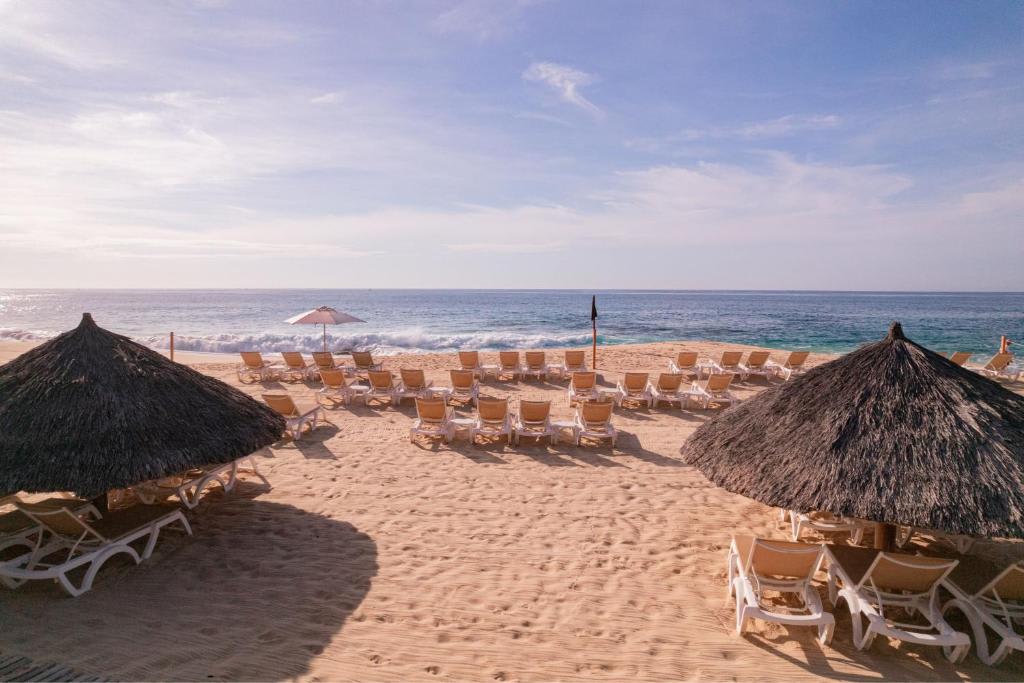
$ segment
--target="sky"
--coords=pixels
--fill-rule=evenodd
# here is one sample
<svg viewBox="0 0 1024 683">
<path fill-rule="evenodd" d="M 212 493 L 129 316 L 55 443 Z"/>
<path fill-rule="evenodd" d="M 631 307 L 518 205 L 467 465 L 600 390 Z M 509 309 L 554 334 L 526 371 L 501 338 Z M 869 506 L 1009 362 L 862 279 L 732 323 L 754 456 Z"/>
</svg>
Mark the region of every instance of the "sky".
<svg viewBox="0 0 1024 683">
<path fill-rule="evenodd" d="M 921 290 L 1024 291 L 1024 2 L 750 2 L 495 0 L 274 2 L 221 0 L 144 2 L 0 0 L 0 287 L 411 287 Z"/>
</svg>

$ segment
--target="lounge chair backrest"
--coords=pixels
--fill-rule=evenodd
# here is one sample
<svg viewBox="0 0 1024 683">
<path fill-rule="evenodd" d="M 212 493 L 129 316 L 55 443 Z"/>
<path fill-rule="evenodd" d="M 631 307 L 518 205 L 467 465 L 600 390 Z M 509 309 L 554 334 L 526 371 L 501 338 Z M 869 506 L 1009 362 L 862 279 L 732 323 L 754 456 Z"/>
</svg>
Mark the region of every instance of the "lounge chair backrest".
<svg viewBox="0 0 1024 683">
<path fill-rule="evenodd" d="M 300 352 L 281 352 L 282 357 L 286 365 L 290 368 L 305 368 L 306 364 Z"/>
<path fill-rule="evenodd" d="M 486 397 L 481 397 L 478 401 L 478 411 L 480 419 L 485 422 L 500 422 L 505 420 L 508 415 L 508 398 L 501 399 Z"/>
<path fill-rule="evenodd" d="M 733 375 L 728 373 L 717 373 L 712 375 L 708 378 L 706 387 L 709 392 L 720 392 L 728 389 L 733 379 Z"/>
<path fill-rule="evenodd" d="M 795 351 L 790 353 L 785 365 L 788 368 L 795 368 L 802 367 L 809 356 L 809 351 Z"/>
<path fill-rule="evenodd" d="M 747 367 L 752 368 L 759 368 L 764 366 L 769 358 L 771 352 L 763 351 L 751 351 L 748 356 Z"/>
<path fill-rule="evenodd" d="M 293 417 L 298 414 L 298 410 L 291 396 L 287 394 L 276 394 L 269 393 L 261 395 L 267 405 L 285 417 Z"/>
<path fill-rule="evenodd" d="M 390 371 L 368 371 L 368 379 L 372 389 L 381 390 L 391 389 L 393 386 L 394 379 Z"/>
<path fill-rule="evenodd" d="M 417 415 L 423 422 L 441 422 L 445 419 L 447 408 L 444 400 L 440 398 L 431 398 L 427 399 L 421 398 L 416 398 L 416 403 Z"/>
<path fill-rule="evenodd" d="M 474 384 L 475 380 L 474 375 L 472 370 L 451 370 L 450 373 L 451 380 L 453 387 L 460 389 L 470 389 Z"/>
<path fill-rule="evenodd" d="M 583 402 L 580 407 L 580 416 L 583 423 L 589 428 L 605 426 L 610 421 L 614 404 L 610 402 Z"/>
<path fill-rule="evenodd" d="M 681 369 L 690 369 L 696 366 L 698 358 L 698 353 L 693 351 L 682 351 L 677 354 L 676 366 Z"/>
<path fill-rule="evenodd" d="M 525 354 L 525 361 L 527 366 L 532 369 L 536 369 L 544 366 L 546 361 L 546 355 L 544 351 L 527 351 Z"/>
<path fill-rule="evenodd" d="M 328 369 L 336 367 L 335 361 L 332 352 L 322 352 L 313 352 L 312 357 L 318 368 L 324 369 Z"/>
<path fill-rule="evenodd" d="M 459 351 L 458 354 L 460 363 L 463 369 L 475 369 L 479 367 L 479 355 L 478 351 Z"/>
<path fill-rule="evenodd" d="M 997 371 L 1004 370 L 1010 363 L 1013 357 L 1012 354 L 1006 353 L 1001 353 L 994 355 L 985 367 L 985 369 Z"/>
<path fill-rule="evenodd" d="M 624 374 L 623 385 L 627 391 L 634 392 L 641 392 L 646 388 L 649 378 L 649 374 L 640 372 L 628 372 Z"/>
<path fill-rule="evenodd" d="M 571 380 L 574 389 L 579 390 L 591 390 L 596 384 L 596 372 L 573 372 Z"/>
<path fill-rule="evenodd" d="M 357 368 L 361 368 L 363 369 L 368 368 L 374 365 L 374 363 L 371 352 L 363 351 L 352 351 L 351 354 L 353 361 Z"/>
<path fill-rule="evenodd" d="M 997 598 L 1002 601 L 1024 601 L 1024 563 L 1019 562 L 1010 565 L 978 592 L 979 596 Z"/>
<path fill-rule="evenodd" d="M 264 362 L 260 352 L 248 351 L 240 352 L 243 362 L 247 367 L 255 369 L 264 367 Z"/>
<path fill-rule="evenodd" d="M 401 369 L 400 374 L 405 388 L 411 390 L 419 390 L 424 388 L 426 384 L 425 375 L 423 369 Z"/>
<path fill-rule="evenodd" d="M 67 508 L 52 509 L 38 508 L 30 504 L 21 503 L 17 506 L 20 511 L 28 516 L 34 521 L 42 525 L 57 535 L 78 540 L 92 538 L 100 541 L 105 540 L 103 536 Z"/>
<path fill-rule="evenodd" d="M 677 392 L 680 388 L 683 377 L 683 375 L 678 373 L 660 373 L 658 381 L 658 390 L 665 392 Z"/>
<path fill-rule="evenodd" d="M 520 418 L 522 422 L 532 424 L 543 423 L 549 418 L 551 401 L 520 401 L 519 407 L 520 409 Z"/>
<path fill-rule="evenodd" d="M 753 571 L 757 576 L 790 579 L 807 579 L 811 577 L 820 563 L 823 552 L 823 545 L 796 542 L 771 540 L 754 538 L 749 556 L 743 559 L 745 569 Z"/>
<path fill-rule="evenodd" d="M 972 354 L 969 352 L 958 352 L 953 353 L 949 360 L 953 363 L 959 366 L 964 366 Z"/>
<path fill-rule="evenodd" d="M 885 592 L 927 594 L 957 565 L 959 561 L 883 552 L 879 554 L 861 580 L 861 586 L 872 586 Z"/>
<path fill-rule="evenodd" d="M 338 389 L 347 385 L 344 372 L 339 369 L 321 369 L 319 372 L 324 386 L 328 388 Z"/>
<path fill-rule="evenodd" d="M 566 366 L 573 367 L 582 367 L 585 363 L 585 351 L 577 350 L 568 350 L 564 352 L 564 362 Z"/>
<path fill-rule="evenodd" d="M 741 361 L 743 353 L 742 351 L 725 351 L 722 355 L 720 365 L 727 368 L 737 366 Z"/>
<path fill-rule="evenodd" d="M 515 368 L 519 366 L 519 352 L 513 351 L 501 351 L 499 354 L 499 359 L 500 363 L 503 368 Z"/>
</svg>

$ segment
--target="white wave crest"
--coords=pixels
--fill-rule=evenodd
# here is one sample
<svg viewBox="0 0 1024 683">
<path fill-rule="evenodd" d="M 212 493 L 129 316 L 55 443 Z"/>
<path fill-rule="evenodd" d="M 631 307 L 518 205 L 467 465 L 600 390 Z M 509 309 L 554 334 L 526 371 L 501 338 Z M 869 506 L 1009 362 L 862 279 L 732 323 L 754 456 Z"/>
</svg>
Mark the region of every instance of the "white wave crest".
<svg viewBox="0 0 1024 683">
<path fill-rule="evenodd" d="M 327 348 L 332 351 L 369 350 L 381 355 L 392 355 L 402 353 L 426 353 L 453 352 L 460 349 L 498 350 L 503 349 L 546 348 L 584 345 L 589 343 L 591 338 L 588 334 L 545 335 L 510 332 L 491 332 L 431 334 L 416 330 L 345 335 L 327 334 Z M 235 353 L 242 351 L 274 352 L 295 350 L 305 352 L 322 350 L 323 338 L 321 333 L 293 334 L 261 333 L 250 335 L 223 334 L 196 336 L 175 335 L 175 349 L 181 351 Z M 154 348 L 167 348 L 169 344 L 168 336 L 141 337 L 138 341 Z M 598 338 L 603 343 L 615 343 L 610 339 Z"/>
<path fill-rule="evenodd" d="M 0 328 L 0 340 L 27 341 L 36 341 L 43 340 L 53 337 L 53 333 L 37 330 L 27 330 L 15 328 Z"/>
</svg>

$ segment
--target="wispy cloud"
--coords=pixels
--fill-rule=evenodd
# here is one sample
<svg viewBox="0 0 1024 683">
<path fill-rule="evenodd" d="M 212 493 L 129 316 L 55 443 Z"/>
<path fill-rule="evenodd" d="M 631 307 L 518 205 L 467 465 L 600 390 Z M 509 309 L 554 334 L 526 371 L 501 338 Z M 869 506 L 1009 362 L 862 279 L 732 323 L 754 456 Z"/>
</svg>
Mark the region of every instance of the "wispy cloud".
<svg viewBox="0 0 1024 683">
<path fill-rule="evenodd" d="M 469 243 L 447 244 L 446 246 L 449 251 L 464 253 L 487 253 L 502 254 L 545 253 L 559 251 L 565 247 L 565 243 L 561 241 L 550 241 L 539 243 L 530 243 L 526 242 L 506 243 L 473 242 Z"/>
<path fill-rule="evenodd" d="M 941 67 L 938 71 L 938 77 L 943 80 L 985 80 L 994 78 L 996 74 L 997 62 L 964 62 L 962 63 L 948 64 Z"/>
<path fill-rule="evenodd" d="M 560 99 L 599 117 L 603 115 L 603 111 L 596 105 L 585 97 L 581 91 L 583 87 L 594 82 L 595 78 L 590 74 L 572 67 L 551 62 L 533 62 L 524 72 L 522 76 L 525 80 L 540 83 L 555 91 Z"/>
<path fill-rule="evenodd" d="M 676 140 L 693 140 L 734 138 L 752 140 L 788 136 L 804 132 L 825 130 L 839 127 L 843 122 L 842 117 L 836 114 L 818 115 L 801 115 L 791 114 L 772 119 L 747 123 L 729 127 L 696 128 L 686 129 L 674 136 Z"/>
<path fill-rule="evenodd" d="M 532 5 L 539 4 L 540 0 L 459 0 L 435 17 L 432 23 L 433 28 L 441 33 L 467 35 L 477 41 L 482 42 L 504 36 L 520 26 L 522 11 Z"/>
<path fill-rule="evenodd" d="M 334 91 L 321 94 L 310 98 L 310 103 L 319 105 L 332 104 L 339 102 L 344 98 L 344 93 L 340 91 Z"/>
</svg>

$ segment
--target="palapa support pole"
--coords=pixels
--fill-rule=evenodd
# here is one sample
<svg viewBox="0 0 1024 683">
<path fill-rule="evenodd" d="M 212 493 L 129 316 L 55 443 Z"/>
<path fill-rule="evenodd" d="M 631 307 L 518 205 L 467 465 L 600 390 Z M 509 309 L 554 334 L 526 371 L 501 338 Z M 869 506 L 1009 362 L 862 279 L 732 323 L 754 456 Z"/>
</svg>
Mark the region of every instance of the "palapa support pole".
<svg viewBox="0 0 1024 683">
<path fill-rule="evenodd" d="M 174 333 L 173 330 L 170 334 L 170 360 L 174 362 Z"/>
<path fill-rule="evenodd" d="M 890 552 L 895 549 L 896 531 L 896 526 L 892 524 L 880 523 L 876 523 L 874 533 L 874 549 Z"/>
</svg>

